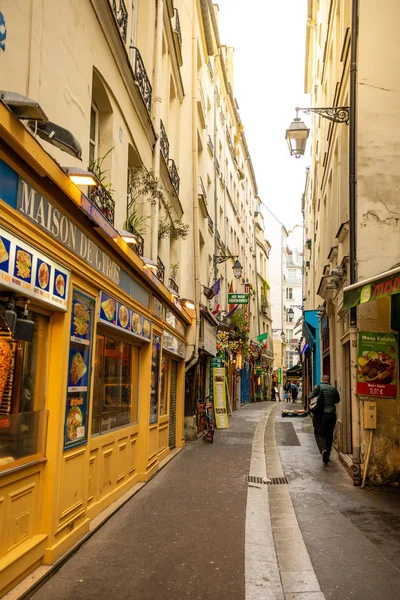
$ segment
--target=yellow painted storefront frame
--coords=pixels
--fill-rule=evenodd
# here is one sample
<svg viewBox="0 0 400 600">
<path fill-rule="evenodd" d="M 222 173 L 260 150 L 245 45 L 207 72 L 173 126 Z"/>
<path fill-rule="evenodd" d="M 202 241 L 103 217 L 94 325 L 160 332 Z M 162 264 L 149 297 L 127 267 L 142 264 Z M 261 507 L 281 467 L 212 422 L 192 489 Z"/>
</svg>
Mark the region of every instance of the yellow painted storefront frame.
<svg viewBox="0 0 400 600">
<path fill-rule="evenodd" d="M 63 436 L 65 405 L 65 383 L 67 379 L 71 300 L 68 312 L 51 312 L 48 343 L 50 363 L 47 373 L 46 408 L 49 412 L 46 449 L 46 457 L 0 475 L 0 594 L 4 593 L 40 564 L 51 564 L 65 553 L 90 530 L 90 521 L 139 481 L 146 481 L 157 471 L 160 461 L 169 454 L 169 446 L 158 449 L 159 429 L 168 428 L 169 413 L 159 418 L 157 424 L 149 427 L 150 394 L 151 342 L 141 344 L 141 374 L 138 423 L 112 430 L 108 433 L 91 437 L 91 392 L 90 399 L 88 443 L 63 452 Z M 150 296 L 149 308 L 144 307 L 78 257 L 0 200 L 0 222 L 13 233 L 71 269 L 70 299 L 73 287 L 96 299 L 96 314 L 98 314 L 99 292 L 103 290 L 144 315 L 153 322 L 153 331 L 162 335 L 164 328 L 185 342 L 185 338 L 152 313 L 151 291 L 155 291 L 170 309 L 174 307 L 172 297 L 153 276 L 148 283 L 142 272 L 143 263 L 120 238 L 114 242 L 101 231 L 84 227 L 85 216 L 77 210 L 80 205 L 80 193 L 51 158 L 4 106 L 0 104 L 0 158 L 54 203 L 68 213 L 68 217 L 86 231 L 117 262 L 138 276 L 140 284 L 148 289 Z M 6 544 L 4 519 L 5 509 L 12 498 L 24 498 L 28 493 L 33 497 L 29 509 L 29 530 L 22 532 L 22 538 L 11 549 L 7 546 L 1 556 L 1 543 Z M 178 362 L 178 378 L 176 447 L 183 447 L 184 381 L 185 362 L 177 357 Z M 188 326 L 192 321 L 184 311 L 178 315 Z M 57 184 L 51 191 L 45 176 Z M 17 154 L 8 153 L 4 142 L 8 143 Z M 90 359 L 94 365 L 95 340 Z M 71 204 L 71 213 L 66 205 Z"/>
</svg>

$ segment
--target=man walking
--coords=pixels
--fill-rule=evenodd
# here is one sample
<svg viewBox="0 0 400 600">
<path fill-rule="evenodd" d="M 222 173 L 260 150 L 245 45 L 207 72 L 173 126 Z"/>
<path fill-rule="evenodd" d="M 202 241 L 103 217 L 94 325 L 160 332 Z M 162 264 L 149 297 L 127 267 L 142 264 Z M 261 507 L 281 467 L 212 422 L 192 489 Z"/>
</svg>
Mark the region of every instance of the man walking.
<svg viewBox="0 0 400 600">
<path fill-rule="evenodd" d="M 330 455 L 332 446 L 333 436 L 336 420 L 336 404 L 340 402 L 340 395 L 334 386 L 330 384 L 330 377 L 323 374 L 321 383 L 315 387 L 309 397 L 309 399 L 319 396 L 322 391 L 323 397 L 323 408 L 313 416 L 313 422 L 315 438 L 320 452 L 322 456 L 323 463 L 326 464 L 330 461 Z"/>
</svg>

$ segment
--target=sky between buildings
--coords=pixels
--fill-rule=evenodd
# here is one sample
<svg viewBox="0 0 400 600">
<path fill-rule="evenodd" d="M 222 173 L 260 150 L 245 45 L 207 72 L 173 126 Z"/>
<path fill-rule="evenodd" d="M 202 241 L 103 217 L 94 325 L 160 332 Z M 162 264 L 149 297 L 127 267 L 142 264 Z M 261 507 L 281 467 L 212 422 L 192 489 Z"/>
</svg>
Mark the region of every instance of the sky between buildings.
<svg viewBox="0 0 400 600">
<path fill-rule="evenodd" d="M 304 68 L 307 0 L 218 0 L 219 12 L 218 16 L 221 44 L 235 47 L 234 70 L 234 92 L 237 99 L 256 175 L 260 198 L 284 225 L 289 229 L 302 222 L 301 199 L 305 183 L 305 171 L 308 164 L 307 149 L 305 158 L 296 159 L 290 156 L 285 136 L 285 132 L 295 115 L 295 106 L 309 107 L 309 96 L 304 94 Z M 263 210 L 264 216 L 268 219 L 268 211 Z M 300 115 L 309 124 L 308 118 Z"/>
</svg>

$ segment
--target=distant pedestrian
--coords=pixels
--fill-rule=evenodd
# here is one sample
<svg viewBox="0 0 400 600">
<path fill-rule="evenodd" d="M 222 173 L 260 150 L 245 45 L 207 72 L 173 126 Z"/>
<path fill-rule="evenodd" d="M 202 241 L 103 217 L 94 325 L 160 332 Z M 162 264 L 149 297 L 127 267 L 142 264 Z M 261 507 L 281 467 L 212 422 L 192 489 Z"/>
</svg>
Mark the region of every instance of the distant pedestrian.
<svg viewBox="0 0 400 600">
<path fill-rule="evenodd" d="M 295 382 L 292 382 L 291 387 L 291 393 L 293 402 L 295 402 L 297 401 L 298 393 L 298 388 Z"/>
<path fill-rule="evenodd" d="M 277 402 L 280 402 L 280 397 L 278 387 L 275 385 L 273 388 L 273 400 Z"/>
<path fill-rule="evenodd" d="M 326 464 L 330 461 L 330 455 L 332 446 L 334 429 L 336 422 L 336 404 L 340 402 L 340 396 L 336 388 L 330 384 L 330 376 L 323 374 L 321 383 L 314 388 L 308 399 L 314 398 L 320 395 L 322 390 L 323 398 L 323 405 L 320 410 L 313 417 L 314 432 L 317 445 L 322 456 L 323 463 Z"/>
</svg>

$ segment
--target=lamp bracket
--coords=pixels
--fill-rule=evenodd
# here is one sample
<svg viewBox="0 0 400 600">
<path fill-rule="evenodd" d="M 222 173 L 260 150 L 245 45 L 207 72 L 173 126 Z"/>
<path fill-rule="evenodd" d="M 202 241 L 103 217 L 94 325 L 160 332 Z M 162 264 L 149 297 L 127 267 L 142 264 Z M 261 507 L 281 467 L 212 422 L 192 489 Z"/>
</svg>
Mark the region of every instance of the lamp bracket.
<svg viewBox="0 0 400 600">
<path fill-rule="evenodd" d="M 236 255 L 228 255 L 224 256 L 214 255 L 213 259 L 215 264 L 220 264 L 225 262 L 229 259 L 236 259 L 239 257 Z"/>
<path fill-rule="evenodd" d="M 301 111 L 308 115 L 312 113 L 315 113 L 333 122 L 338 123 L 344 123 L 349 126 L 350 116 L 350 107 L 346 106 L 342 107 L 332 107 L 310 108 L 304 108 L 296 107 L 296 116 L 300 110 Z"/>
</svg>

